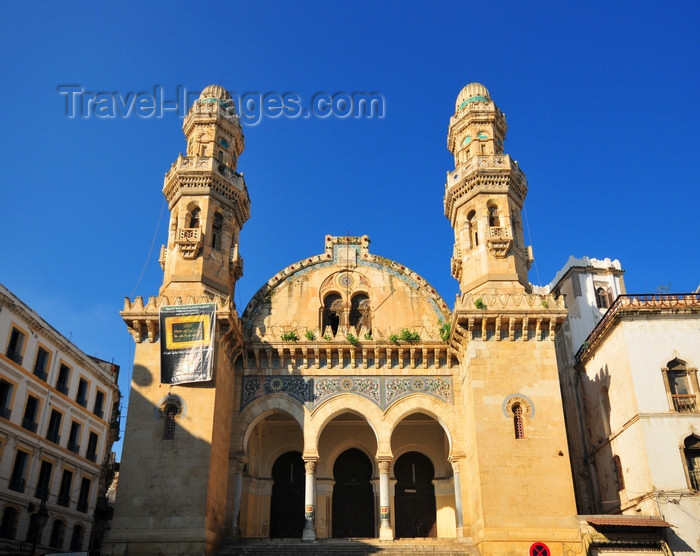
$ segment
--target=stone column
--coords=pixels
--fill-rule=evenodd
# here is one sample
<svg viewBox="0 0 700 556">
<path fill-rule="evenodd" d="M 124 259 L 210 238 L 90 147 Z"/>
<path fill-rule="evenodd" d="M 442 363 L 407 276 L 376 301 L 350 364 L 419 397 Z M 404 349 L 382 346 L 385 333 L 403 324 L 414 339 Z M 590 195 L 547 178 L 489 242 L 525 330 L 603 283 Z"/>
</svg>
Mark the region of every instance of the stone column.
<svg viewBox="0 0 700 556">
<path fill-rule="evenodd" d="M 316 541 L 315 520 L 315 475 L 317 459 L 305 460 L 305 512 L 305 517 L 306 521 L 302 536 L 302 541 Z"/>
<path fill-rule="evenodd" d="M 378 463 L 379 470 L 380 512 L 380 519 L 379 536 L 380 540 L 393 540 L 393 531 L 390 524 L 390 505 L 389 480 L 390 460 L 380 460 Z"/>
<path fill-rule="evenodd" d="M 247 462 L 247 458 L 244 457 L 236 459 L 235 463 L 236 472 L 235 479 L 235 487 L 233 507 L 233 520 L 232 535 L 235 541 L 240 540 L 240 515 L 242 492 L 242 476 L 243 470 Z"/>
<path fill-rule="evenodd" d="M 461 486 L 459 464 L 459 458 L 451 458 L 450 463 L 452 464 L 455 502 L 456 526 L 456 531 L 457 537 L 463 537 L 463 514 L 461 492 Z"/>
</svg>

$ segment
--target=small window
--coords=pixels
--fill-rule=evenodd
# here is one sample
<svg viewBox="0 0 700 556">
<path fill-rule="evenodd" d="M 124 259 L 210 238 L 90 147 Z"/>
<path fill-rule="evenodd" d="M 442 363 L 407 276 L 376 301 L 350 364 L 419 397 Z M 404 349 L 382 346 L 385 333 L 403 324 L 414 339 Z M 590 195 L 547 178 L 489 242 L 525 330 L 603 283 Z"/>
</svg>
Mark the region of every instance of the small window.
<svg viewBox="0 0 700 556">
<path fill-rule="evenodd" d="M 500 227 L 500 219 L 499 215 L 498 206 L 492 205 L 488 207 L 489 213 L 489 227 Z"/>
<path fill-rule="evenodd" d="M 77 454 L 80 452 L 80 447 L 79 443 L 80 441 L 81 425 L 74 421 L 71 425 L 69 436 L 68 445 L 68 450 L 69 450 Z"/>
<path fill-rule="evenodd" d="M 87 401 L 88 383 L 84 378 L 80 378 L 78 386 L 78 390 L 76 400 L 77 403 L 85 408 L 87 405 Z"/>
<path fill-rule="evenodd" d="M 212 248 L 217 250 L 221 249 L 221 240 L 223 225 L 223 218 L 221 214 L 217 212 L 214 217 L 212 228 L 212 240 L 211 244 Z"/>
<path fill-rule="evenodd" d="M 82 548 L 84 532 L 84 528 L 78 524 L 74 526 L 71 538 L 69 550 L 79 552 Z"/>
<path fill-rule="evenodd" d="M 478 237 L 476 217 L 476 212 L 473 210 L 468 213 L 467 218 L 468 225 L 469 227 L 470 239 L 473 247 L 478 246 Z"/>
<path fill-rule="evenodd" d="M 596 289 L 596 304 L 598 308 L 602 308 L 604 309 L 608 308 L 608 301 L 607 294 L 604 288 L 600 287 Z"/>
<path fill-rule="evenodd" d="M 62 414 L 58 411 L 52 408 L 50 416 L 46 435 L 46 439 L 56 444 L 60 444 L 60 431 L 62 418 Z"/>
<path fill-rule="evenodd" d="M 11 506 L 6 506 L 3 512 L 2 521 L 0 525 L 0 538 L 9 539 L 15 539 L 17 531 L 19 513 L 17 509 Z"/>
<path fill-rule="evenodd" d="M 518 402 L 512 406 L 515 437 L 517 439 L 521 439 L 525 438 L 524 431 L 523 412 L 522 407 Z"/>
<path fill-rule="evenodd" d="M 95 401 L 93 409 L 93 414 L 100 418 L 102 418 L 104 414 L 104 404 L 105 396 L 103 392 L 99 390 L 96 391 Z"/>
<path fill-rule="evenodd" d="M 9 382 L 3 379 L 0 379 L 0 417 L 9 420 L 11 415 L 11 408 L 10 406 L 12 397 L 12 393 L 13 385 Z"/>
<path fill-rule="evenodd" d="M 47 377 L 48 364 L 50 359 L 50 355 L 49 352 L 40 346 L 38 348 L 36 357 L 34 365 L 33 372 L 38 378 L 45 381 Z"/>
<path fill-rule="evenodd" d="M 88 508 L 89 495 L 90 491 L 91 483 L 90 479 L 83 477 L 81 483 L 80 491 L 76 509 L 81 512 L 86 513 Z"/>
<path fill-rule="evenodd" d="M 68 507 L 70 503 L 70 498 L 73 473 L 70 471 L 64 469 L 61 481 L 60 486 L 59 492 L 57 500 L 57 504 L 66 507 Z"/>
<path fill-rule="evenodd" d="M 192 210 L 190 219 L 190 223 L 189 228 L 198 228 L 200 225 L 200 209 L 197 207 Z"/>
<path fill-rule="evenodd" d="M 64 395 L 68 395 L 69 384 L 70 374 L 70 367 L 63 363 L 60 364 L 56 385 L 56 389 Z"/>
<path fill-rule="evenodd" d="M 95 462 L 97 457 L 97 450 L 98 442 L 99 438 L 97 434 L 91 431 L 89 435 L 88 443 L 86 453 L 86 459 L 91 460 L 89 461 Z"/>
<path fill-rule="evenodd" d="M 613 458 L 613 463 L 615 478 L 616 480 L 617 490 L 620 491 L 625 489 L 625 485 L 623 471 L 620 457 L 616 455 Z"/>
<path fill-rule="evenodd" d="M 164 440 L 174 440 L 175 434 L 175 420 L 180 408 L 174 403 L 170 403 L 164 408 L 165 423 Z"/>
<path fill-rule="evenodd" d="M 65 523 L 59 519 L 55 519 L 53 523 L 49 544 L 50 547 L 58 549 L 62 549 L 64 540 L 65 528 Z"/>
<path fill-rule="evenodd" d="M 53 467 L 52 463 L 46 461 L 42 461 L 35 491 L 34 496 L 39 499 L 47 499 L 49 494 L 50 482 Z"/>
<path fill-rule="evenodd" d="M 24 414 L 23 416 L 22 427 L 32 432 L 36 432 L 37 428 L 37 424 L 36 419 L 38 411 L 39 405 L 39 401 L 36 397 L 29 395 L 26 402 Z"/>
<path fill-rule="evenodd" d="M 22 365 L 24 347 L 26 336 L 24 333 L 17 328 L 13 327 L 10 334 L 10 338 L 7 349 L 6 354 L 7 357 L 19 365 Z"/>
</svg>

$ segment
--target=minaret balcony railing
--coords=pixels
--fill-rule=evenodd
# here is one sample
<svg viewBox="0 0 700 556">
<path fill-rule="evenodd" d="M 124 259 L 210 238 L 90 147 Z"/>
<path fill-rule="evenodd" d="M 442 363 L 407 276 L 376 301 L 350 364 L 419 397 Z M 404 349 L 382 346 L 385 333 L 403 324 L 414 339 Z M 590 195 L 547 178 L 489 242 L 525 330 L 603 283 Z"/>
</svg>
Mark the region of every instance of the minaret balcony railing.
<svg viewBox="0 0 700 556">
<path fill-rule="evenodd" d="M 489 227 L 488 232 L 488 238 L 501 239 L 512 239 L 512 230 L 508 227 Z"/>
<path fill-rule="evenodd" d="M 524 174 L 519 168 L 516 162 L 512 160 L 510 156 L 506 154 L 495 154 L 493 155 L 480 155 L 472 157 L 464 163 L 457 166 L 454 171 L 448 173 L 447 186 L 448 187 L 457 182 L 465 176 L 474 172 L 484 170 L 488 171 L 499 170 L 512 170 L 524 179 Z"/>
<path fill-rule="evenodd" d="M 202 245 L 202 234 L 200 226 L 195 228 L 182 228 L 178 230 L 178 234 L 175 242 L 179 247 L 185 259 L 194 259 Z"/>
<path fill-rule="evenodd" d="M 181 170 L 189 172 L 215 173 L 227 180 L 232 185 L 241 191 L 245 189 L 243 176 L 220 161 L 212 157 L 194 156 L 184 156 L 180 155 L 166 175 L 166 180 L 169 180 L 173 174 Z"/>
</svg>

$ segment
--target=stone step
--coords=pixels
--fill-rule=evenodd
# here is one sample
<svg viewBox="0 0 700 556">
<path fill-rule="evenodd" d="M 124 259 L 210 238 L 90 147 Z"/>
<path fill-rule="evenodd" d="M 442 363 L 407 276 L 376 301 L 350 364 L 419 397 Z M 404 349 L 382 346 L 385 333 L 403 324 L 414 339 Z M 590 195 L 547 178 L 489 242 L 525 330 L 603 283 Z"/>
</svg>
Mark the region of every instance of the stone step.
<svg viewBox="0 0 700 556">
<path fill-rule="evenodd" d="M 296 539 L 246 539 L 236 543 L 229 543 L 218 552 L 218 556 L 361 556 L 375 554 L 382 556 L 410 555 L 415 556 L 444 556 L 467 555 L 478 556 L 476 552 L 470 543 L 451 539 L 403 539 L 392 541 L 380 541 L 376 539 L 321 539 L 315 542 L 309 543 Z"/>
</svg>

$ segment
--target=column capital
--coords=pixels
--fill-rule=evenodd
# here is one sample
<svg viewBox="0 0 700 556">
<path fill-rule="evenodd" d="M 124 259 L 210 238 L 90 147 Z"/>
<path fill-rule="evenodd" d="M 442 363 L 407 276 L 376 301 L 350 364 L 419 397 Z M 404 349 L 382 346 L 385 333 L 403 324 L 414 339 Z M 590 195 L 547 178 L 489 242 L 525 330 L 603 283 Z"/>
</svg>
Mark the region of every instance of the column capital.
<svg viewBox="0 0 700 556">
<path fill-rule="evenodd" d="M 314 474 L 316 471 L 316 469 L 318 461 L 317 459 L 305 459 L 304 462 L 306 474 Z"/>
<path fill-rule="evenodd" d="M 381 459 L 383 460 L 378 460 L 378 466 L 380 473 L 387 474 L 389 473 L 391 464 L 391 460 L 387 459 Z"/>
<path fill-rule="evenodd" d="M 237 473 L 242 473 L 246 464 L 248 463 L 248 458 L 244 456 L 235 459 L 235 464 L 234 462 L 235 468 Z"/>
</svg>

